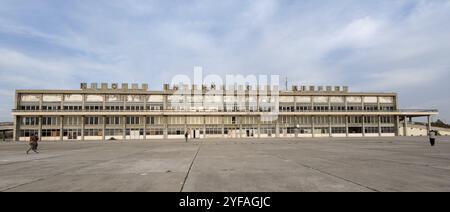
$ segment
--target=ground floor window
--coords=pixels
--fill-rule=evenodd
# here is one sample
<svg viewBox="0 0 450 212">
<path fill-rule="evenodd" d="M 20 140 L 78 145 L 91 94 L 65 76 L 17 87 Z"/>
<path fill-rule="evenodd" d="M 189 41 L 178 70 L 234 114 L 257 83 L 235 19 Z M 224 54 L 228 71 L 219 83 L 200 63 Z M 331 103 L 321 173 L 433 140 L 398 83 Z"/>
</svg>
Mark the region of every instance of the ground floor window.
<svg viewBox="0 0 450 212">
<path fill-rule="evenodd" d="M 64 137 L 68 137 L 68 139 L 77 139 L 80 135 L 81 137 L 81 129 L 64 129 L 63 131 L 63 135 Z"/>
<path fill-rule="evenodd" d="M 329 134 L 329 127 L 318 127 L 314 129 L 315 133 L 320 134 Z"/>
<path fill-rule="evenodd" d="M 105 136 L 123 136 L 123 130 L 121 129 L 105 129 Z"/>
<path fill-rule="evenodd" d="M 169 128 L 168 131 L 168 135 L 184 135 L 185 133 L 184 128 Z"/>
<path fill-rule="evenodd" d="M 305 127 L 300 127 L 299 130 L 299 134 L 312 134 L 311 128 Z"/>
<path fill-rule="evenodd" d="M 128 136 L 132 134 L 135 135 L 144 135 L 144 130 L 142 129 L 126 129 L 126 135 Z"/>
<path fill-rule="evenodd" d="M 214 134 L 222 134 L 222 128 L 216 127 L 210 128 L 212 127 L 207 127 L 206 130 L 206 134 L 211 134 L 209 135 Z"/>
<path fill-rule="evenodd" d="M 345 134 L 346 132 L 346 128 L 344 127 L 332 127 L 332 133 L 335 134 Z"/>
<path fill-rule="evenodd" d="M 393 127 L 382 127 L 381 130 L 382 133 L 395 133 L 395 128 Z"/>
<path fill-rule="evenodd" d="M 149 128 L 151 129 L 146 129 L 146 135 L 163 135 L 164 133 L 164 132 L 163 128 Z"/>
<path fill-rule="evenodd" d="M 357 134 L 362 133 L 362 127 L 349 127 L 348 130 L 349 128 L 349 133 L 353 134 Z"/>
<path fill-rule="evenodd" d="M 84 134 L 86 136 L 102 136 L 103 134 L 103 133 L 102 129 L 85 129 Z"/>
<path fill-rule="evenodd" d="M 20 137 L 29 137 L 33 135 L 37 135 L 38 134 L 38 130 L 20 130 L 20 134 L 19 132 Z"/>
<path fill-rule="evenodd" d="M 365 133 L 378 133 L 378 127 L 366 127 L 365 129 Z"/>
<path fill-rule="evenodd" d="M 60 130 L 58 129 L 43 129 L 42 131 L 42 135 L 40 136 L 45 137 L 56 137 L 60 135 Z"/>
</svg>

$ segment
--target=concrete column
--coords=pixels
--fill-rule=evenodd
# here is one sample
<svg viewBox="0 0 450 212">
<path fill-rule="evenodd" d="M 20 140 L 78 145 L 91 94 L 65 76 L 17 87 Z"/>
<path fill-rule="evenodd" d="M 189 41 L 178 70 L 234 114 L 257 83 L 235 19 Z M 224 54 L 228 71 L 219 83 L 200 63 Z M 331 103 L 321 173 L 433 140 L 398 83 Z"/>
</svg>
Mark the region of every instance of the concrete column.
<svg viewBox="0 0 450 212">
<path fill-rule="evenodd" d="M 60 104 L 61 110 L 64 110 L 64 94 L 62 94 L 61 97 L 61 103 Z"/>
<path fill-rule="evenodd" d="M 331 97 L 328 97 L 328 111 L 331 111 Z"/>
<path fill-rule="evenodd" d="M 144 111 L 148 110 L 147 109 L 147 97 L 149 96 L 145 95 L 144 96 Z"/>
<path fill-rule="evenodd" d="M 427 116 L 427 133 L 429 133 L 431 129 L 431 116 L 429 116 L 431 115 Z"/>
<path fill-rule="evenodd" d="M 349 134 L 349 127 L 348 120 L 348 116 L 345 116 L 345 125 L 346 135 L 348 138 Z"/>
<path fill-rule="evenodd" d="M 63 137 L 64 125 L 63 127 L 64 123 L 64 116 L 60 116 L 60 140 L 63 141 Z"/>
<path fill-rule="evenodd" d="M 84 131 L 85 129 L 85 118 L 83 115 L 81 118 L 81 140 L 84 141 L 84 137 L 85 133 Z M 83 107 L 84 109 L 84 106 Z"/>
<path fill-rule="evenodd" d="M 203 117 L 203 138 L 206 138 L 206 123 L 205 125 L 206 121 L 205 119 L 206 119 L 204 115 Z"/>
<path fill-rule="evenodd" d="M 221 116 L 221 126 L 222 130 L 221 131 L 222 137 L 225 137 L 224 132 L 224 127 L 225 129 L 224 124 L 225 120 L 224 116 Z"/>
<path fill-rule="evenodd" d="M 106 103 L 107 95 L 105 95 L 107 94 L 103 95 L 103 99 L 102 110 L 106 110 Z"/>
<path fill-rule="evenodd" d="M 362 135 L 364 138 L 365 134 L 365 116 L 362 116 Z"/>
<path fill-rule="evenodd" d="M 311 116 L 311 127 L 312 137 L 315 137 L 315 129 L 314 131 L 315 125 L 315 117 L 313 116 Z"/>
<path fill-rule="evenodd" d="M 184 116 L 184 128 L 185 134 L 188 130 L 187 125 L 187 118 L 188 117 Z M 190 135 L 189 135 L 191 139 L 192 137 L 191 133 Z"/>
<path fill-rule="evenodd" d="M 167 110 L 167 104 L 168 100 L 167 95 L 163 95 L 163 111 Z"/>
<path fill-rule="evenodd" d="M 85 94 L 82 94 L 82 111 L 86 110 L 85 109 L 85 102 L 86 98 Z"/>
<path fill-rule="evenodd" d="M 40 94 L 39 103 L 39 110 L 42 110 L 43 102 L 43 94 Z M 41 137 L 41 135 L 38 136 Z"/>
<path fill-rule="evenodd" d="M 328 116 L 329 128 L 329 137 L 332 137 L 332 120 L 331 116 Z"/>
<path fill-rule="evenodd" d="M 147 128 L 146 130 L 147 126 L 147 116 L 143 116 L 142 119 L 143 117 L 143 139 L 146 140 L 146 134 Z"/>
<path fill-rule="evenodd" d="M 127 95 L 123 95 L 123 109 L 124 111 L 128 109 L 126 109 L 127 103 L 126 105 L 127 101 Z"/>
<path fill-rule="evenodd" d="M 399 131 L 400 125 L 399 116 L 395 116 L 396 120 L 395 124 L 396 130 L 396 136 L 400 136 L 400 129 Z"/>
<path fill-rule="evenodd" d="M 261 132 L 260 134 L 261 128 L 260 121 L 259 119 L 257 124 L 258 132 L 257 137 L 260 138 L 261 136 L 260 137 Z"/>
<path fill-rule="evenodd" d="M 127 119 L 126 121 L 126 116 L 124 116 L 122 117 L 123 123 L 122 121 L 122 126 L 123 134 L 122 132 L 123 137 L 122 140 L 126 140 L 126 123 Z"/>
<path fill-rule="evenodd" d="M 404 136 L 408 136 L 407 131 L 407 118 L 408 117 L 404 116 L 404 127 L 403 125 L 404 129 L 403 132 L 404 130 Z"/>
<path fill-rule="evenodd" d="M 380 111 L 380 98 L 381 97 L 377 96 L 377 111 Z"/>
<path fill-rule="evenodd" d="M 13 141 L 19 141 L 20 125 L 20 116 L 14 116 L 13 119 Z"/>
<path fill-rule="evenodd" d="M 107 140 L 105 139 L 106 129 L 106 116 L 102 116 L 102 141 L 103 141 Z"/>
<path fill-rule="evenodd" d="M 162 119 L 163 117 L 164 128 L 163 132 L 164 136 L 163 137 L 164 139 L 168 139 L 168 127 L 167 120 L 167 116 L 163 116 Z"/>
<path fill-rule="evenodd" d="M 42 138 L 42 116 L 39 116 L 38 131 L 38 136 L 41 140 Z"/>
<path fill-rule="evenodd" d="M 278 120 L 277 120 L 276 124 L 275 133 L 275 137 L 278 138 L 280 133 L 280 130 Z"/>
<path fill-rule="evenodd" d="M 381 130 L 381 116 L 378 116 L 378 134 L 380 137 L 382 133 Z"/>
<path fill-rule="evenodd" d="M 203 128 L 203 138 L 206 138 L 206 126 L 204 123 Z"/>
<path fill-rule="evenodd" d="M 347 98 L 345 95 L 344 100 L 345 111 L 348 111 L 348 105 Z"/>
</svg>

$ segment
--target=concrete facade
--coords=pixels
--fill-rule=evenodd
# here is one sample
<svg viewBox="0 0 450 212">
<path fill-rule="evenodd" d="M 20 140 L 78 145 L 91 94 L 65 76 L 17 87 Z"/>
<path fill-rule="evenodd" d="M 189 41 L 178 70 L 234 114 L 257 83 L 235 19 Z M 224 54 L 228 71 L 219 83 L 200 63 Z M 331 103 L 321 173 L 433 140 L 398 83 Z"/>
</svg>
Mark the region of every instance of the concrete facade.
<svg viewBox="0 0 450 212">
<path fill-rule="evenodd" d="M 99 89 L 95 83 L 89 88 L 83 83 L 80 90 L 17 90 L 14 108 L 12 114 L 14 118 L 14 140 L 29 140 L 30 135 L 37 134 L 44 140 L 102 140 L 115 139 L 132 140 L 171 139 L 184 138 L 184 132 L 189 132 L 191 138 L 251 138 L 326 137 L 363 137 L 409 135 L 407 122 L 414 117 L 429 117 L 437 114 L 437 110 L 399 110 L 396 93 L 372 93 L 350 92 L 346 89 L 338 89 L 315 90 L 312 85 L 309 90 L 303 89 L 298 90 L 296 85 L 290 91 L 280 91 L 276 88 L 265 87 L 264 91 L 242 87 L 229 89 L 203 86 L 199 89 L 195 86 L 183 86 L 181 94 L 179 86 L 164 85 L 163 91 L 148 91 L 148 86 L 144 84 L 140 89 L 135 84 L 130 89 L 126 83 L 119 89 L 118 84 L 114 84 L 110 87 L 104 84 Z M 276 119 L 267 120 L 263 116 L 275 113 Z M 216 101 L 214 105 L 208 103 L 212 100 Z M 273 104 L 267 107 L 268 102 Z"/>
</svg>

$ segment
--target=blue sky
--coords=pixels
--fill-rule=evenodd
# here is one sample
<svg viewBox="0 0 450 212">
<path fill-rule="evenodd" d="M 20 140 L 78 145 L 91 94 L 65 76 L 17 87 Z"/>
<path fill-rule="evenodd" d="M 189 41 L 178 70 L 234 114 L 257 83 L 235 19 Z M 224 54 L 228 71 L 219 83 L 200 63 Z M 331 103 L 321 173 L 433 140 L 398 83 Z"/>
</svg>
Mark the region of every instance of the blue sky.
<svg viewBox="0 0 450 212">
<path fill-rule="evenodd" d="M 450 78 L 450 1 L 381 0 L 377 1 L 346 0 L 332 1 L 293 1 L 252 0 L 202 1 L 74 0 L 0 0 L 0 121 L 10 121 L 15 89 L 77 89 L 80 82 L 122 82 L 149 83 L 152 89 L 159 89 L 176 74 L 192 75 L 194 66 L 203 66 L 205 74 L 279 74 L 281 78 L 288 77 L 290 83 L 325 85 L 349 85 L 352 91 L 365 91 L 398 92 L 401 108 L 438 108 L 442 119 L 450 121 L 450 99 L 448 82 Z"/>
</svg>

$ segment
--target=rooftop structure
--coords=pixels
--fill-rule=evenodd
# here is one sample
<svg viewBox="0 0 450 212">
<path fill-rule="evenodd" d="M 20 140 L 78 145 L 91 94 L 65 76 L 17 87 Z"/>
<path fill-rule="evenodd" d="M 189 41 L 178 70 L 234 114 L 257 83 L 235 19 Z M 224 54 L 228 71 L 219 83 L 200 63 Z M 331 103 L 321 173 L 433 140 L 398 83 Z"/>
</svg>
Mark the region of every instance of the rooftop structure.
<svg viewBox="0 0 450 212">
<path fill-rule="evenodd" d="M 31 134 L 38 134 L 44 140 L 94 140 L 121 139 L 160 139 L 183 138 L 187 131 L 191 138 L 224 137 L 237 138 L 256 137 L 312 137 L 329 136 L 333 137 L 358 136 L 393 136 L 408 135 L 407 124 L 414 117 L 429 117 L 437 114 L 437 110 L 403 110 L 398 108 L 397 93 L 350 92 L 348 86 L 316 86 L 294 85 L 288 90 L 279 90 L 277 86 L 266 86 L 234 85 L 230 86 L 202 85 L 174 85 L 164 84 L 161 91 L 150 91 L 147 84 L 139 84 L 115 83 L 110 84 L 80 83 L 80 90 L 16 90 L 15 103 L 12 113 L 14 117 L 14 140 L 28 140 Z"/>
</svg>

